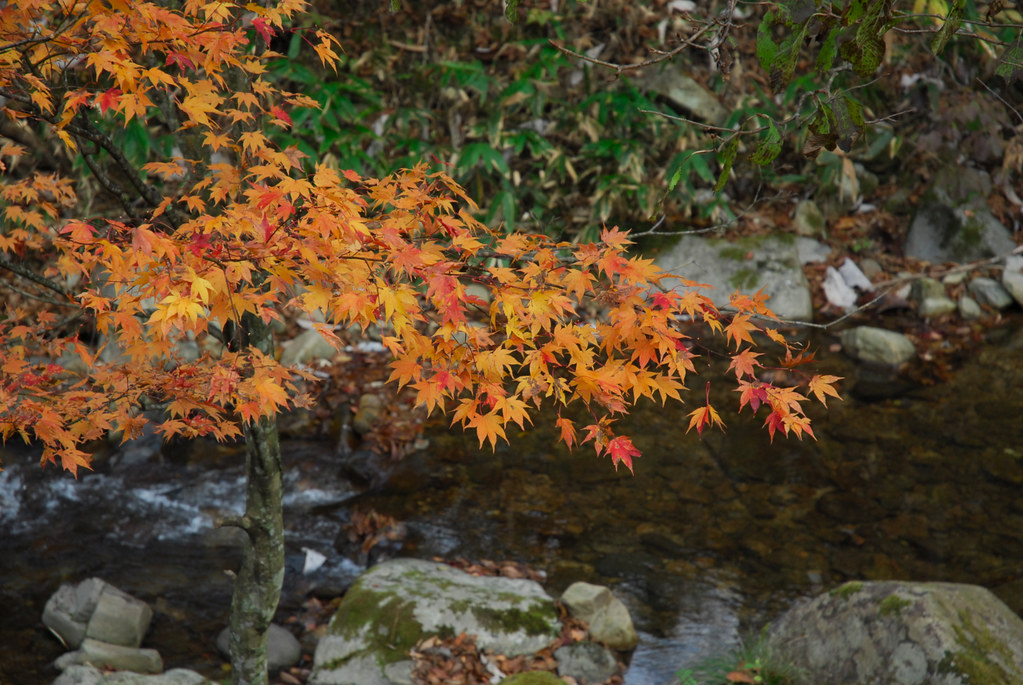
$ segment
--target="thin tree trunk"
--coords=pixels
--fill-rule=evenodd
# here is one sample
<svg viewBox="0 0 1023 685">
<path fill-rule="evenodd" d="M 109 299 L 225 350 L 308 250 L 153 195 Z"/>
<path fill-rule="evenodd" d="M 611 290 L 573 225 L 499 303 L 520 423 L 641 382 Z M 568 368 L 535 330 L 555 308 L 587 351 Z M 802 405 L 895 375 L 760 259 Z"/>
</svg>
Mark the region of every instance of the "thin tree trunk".
<svg viewBox="0 0 1023 685">
<path fill-rule="evenodd" d="M 236 577 L 231 604 L 230 647 L 234 685 L 268 685 L 267 641 L 268 630 L 278 605 L 284 578 L 284 557 L 282 469 L 279 440 L 276 420 L 265 418 L 246 426 L 246 510 L 241 524 L 247 535 L 241 566 Z M 273 354 L 273 342 L 269 329 L 256 318 L 243 323 L 249 344 L 268 354 Z"/>
</svg>

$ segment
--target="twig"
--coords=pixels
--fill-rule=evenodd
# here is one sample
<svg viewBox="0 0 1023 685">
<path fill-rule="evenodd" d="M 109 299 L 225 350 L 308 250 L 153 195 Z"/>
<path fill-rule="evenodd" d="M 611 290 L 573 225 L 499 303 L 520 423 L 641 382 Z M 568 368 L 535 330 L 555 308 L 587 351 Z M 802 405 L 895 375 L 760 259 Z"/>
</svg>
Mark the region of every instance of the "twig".
<svg viewBox="0 0 1023 685">
<path fill-rule="evenodd" d="M 1023 115 L 999 94 L 978 77 L 976 80 L 979 83 L 1007 107 L 1013 111 L 1023 124 Z"/>
</svg>

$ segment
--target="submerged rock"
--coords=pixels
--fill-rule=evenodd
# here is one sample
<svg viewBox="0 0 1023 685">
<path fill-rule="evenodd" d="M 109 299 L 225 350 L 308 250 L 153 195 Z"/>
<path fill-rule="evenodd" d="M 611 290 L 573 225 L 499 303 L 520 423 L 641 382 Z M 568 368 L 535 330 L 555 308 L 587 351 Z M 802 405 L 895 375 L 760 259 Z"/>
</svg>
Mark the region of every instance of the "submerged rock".
<svg viewBox="0 0 1023 685">
<path fill-rule="evenodd" d="M 971 584 L 886 582 L 849 583 L 789 610 L 770 627 L 769 644 L 788 661 L 805 672 L 810 683 L 897 683 L 901 685 L 957 685 L 964 684 L 1006 685 L 1023 682 L 1023 621 L 988 590 Z"/>
<path fill-rule="evenodd" d="M 478 647 L 511 656 L 536 653 L 557 637 L 561 627 L 553 601 L 534 581 L 496 577 L 475 577 L 441 563 L 410 559 L 400 559 L 382 563 L 363 574 L 347 592 L 315 652 L 314 669 L 309 681 L 310 685 L 387 685 L 408 680 L 413 666 L 406 653 L 420 640 L 433 635 L 444 637 L 467 633 L 475 636 Z"/>
</svg>

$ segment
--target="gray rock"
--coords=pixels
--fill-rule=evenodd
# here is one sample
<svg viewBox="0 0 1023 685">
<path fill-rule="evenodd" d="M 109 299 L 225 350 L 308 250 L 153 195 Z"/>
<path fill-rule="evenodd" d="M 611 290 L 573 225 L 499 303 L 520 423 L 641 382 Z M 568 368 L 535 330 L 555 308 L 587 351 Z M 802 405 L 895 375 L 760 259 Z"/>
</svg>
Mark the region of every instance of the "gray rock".
<svg viewBox="0 0 1023 685">
<path fill-rule="evenodd" d="M 833 306 L 843 310 L 848 311 L 855 307 L 858 296 L 855 290 L 848 284 L 839 271 L 832 266 L 828 266 L 825 273 L 825 277 L 822 283 L 822 288 L 828 303 Z"/>
<path fill-rule="evenodd" d="M 535 653 L 556 638 L 561 629 L 554 603 L 537 583 L 528 580 L 493 577 L 474 577 L 443 564 L 411 559 L 400 559 L 382 563 L 363 574 L 347 592 L 315 652 L 314 669 L 309 681 L 310 685 L 388 685 L 397 681 L 387 675 L 387 666 L 408 660 L 407 653 L 419 640 L 432 635 L 469 633 L 475 636 L 478 647 L 511 656 Z"/>
<path fill-rule="evenodd" d="M 983 316 L 983 312 L 979 304 L 974 300 L 967 296 L 962 296 L 959 301 L 958 306 L 959 313 L 962 318 L 969 320 L 974 320 Z"/>
<path fill-rule="evenodd" d="M 796 245 L 797 253 L 800 264 L 804 265 L 810 263 L 821 263 L 827 261 L 831 252 L 831 248 L 826 244 L 814 239 L 799 235 L 796 239 Z"/>
<path fill-rule="evenodd" d="M 130 647 L 139 647 L 149 627 L 153 614 L 148 604 L 129 595 L 108 584 L 102 590 L 86 629 L 86 637 L 105 643 Z"/>
<path fill-rule="evenodd" d="M 945 298 L 947 295 L 946 287 L 943 283 L 935 279 L 927 277 L 917 279 L 913 282 L 910 291 L 910 298 L 918 304 L 929 298 Z"/>
<path fill-rule="evenodd" d="M 770 626 L 768 645 L 806 674 L 812 683 L 897 683 L 901 685 L 963 685 L 970 683 L 1005 685 L 1023 682 L 1023 621 L 989 591 L 976 586 L 944 583 L 883 582 L 850 583 L 795 607 Z"/>
<path fill-rule="evenodd" d="M 582 582 L 575 582 L 562 594 L 561 601 L 572 616 L 588 623 L 591 638 L 613 649 L 628 650 L 635 648 L 638 642 L 638 637 L 627 609 L 623 603 L 613 595 L 607 587 Z"/>
<path fill-rule="evenodd" d="M 822 212 L 814 202 L 809 200 L 804 200 L 797 204 L 794 211 L 793 221 L 793 225 L 797 233 L 802 236 L 817 237 L 824 235 L 826 225 L 826 220 Z"/>
<path fill-rule="evenodd" d="M 280 361 L 283 366 L 293 366 L 301 364 L 307 365 L 320 360 L 330 360 L 339 353 L 315 328 L 305 331 L 293 339 L 284 343 Z"/>
<path fill-rule="evenodd" d="M 856 289 L 866 292 L 872 291 L 874 287 L 870 280 L 853 260 L 847 257 L 839 267 L 838 271 L 847 284 Z"/>
<path fill-rule="evenodd" d="M 728 118 L 729 112 L 719 101 L 716 96 L 697 81 L 690 77 L 679 67 L 669 63 L 664 69 L 641 83 L 647 89 L 667 99 L 675 105 L 692 114 L 694 118 L 713 124 L 720 125 Z"/>
<path fill-rule="evenodd" d="M 64 584 L 49 598 L 44 608 L 42 619 L 44 624 L 59 637 L 65 645 L 74 648 L 80 645 L 85 636 L 86 627 L 106 584 L 102 579 L 90 578 L 76 585 Z"/>
<path fill-rule="evenodd" d="M 912 222 L 904 247 L 906 256 L 934 263 L 953 262 L 959 263 L 988 258 L 1009 253 L 1015 248 L 1011 233 L 986 207 L 968 210 L 931 201 L 923 203 L 919 208 Z"/>
<path fill-rule="evenodd" d="M 89 665 L 76 664 L 69 666 L 53 681 L 52 685 L 99 685 L 104 676 L 102 672 L 93 666 Z"/>
<path fill-rule="evenodd" d="M 587 683 L 601 683 L 617 673 L 618 667 L 617 660 L 611 652 L 599 644 L 592 642 L 581 642 L 559 648 L 554 653 L 555 658 L 558 662 L 558 674 L 562 676 L 569 676 L 579 681 Z"/>
<path fill-rule="evenodd" d="M 268 630 L 268 648 L 267 657 L 270 670 L 277 670 L 295 665 L 301 658 L 301 645 L 295 636 L 288 630 L 276 624 L 271 624 Z M 218 635 L 216 644 L 220 652 L 226 657 L 230 657 L 230 628 L 225 628 Z"/>
<path fill-rule="evenodd" d="M 957 307 L 956 302 L 949 298 L 943 296 L 941 297 L 928 297 L 919 303 L 917 310 L 919 315 L 928 319 L 941 317 L 956 311 Z"/>
<path fill-rule="evenodd" d="M 869 326 L 859 326 L 842 332 L 841 341 L 845 351 L 851 356 L 860 360 L 895 366 L 910 360 L 916 353 L 914 344 L 905 336 L 896 332 Z"/>
<path fill-rule="evenodd" d="M 122 646 L 85 638 L 77 651 L 69 652 L 58 658 L 53 665 L 62 670 L 74 665 L 87 664 L 100 668 L 131 671 L 142 673 L 160 673 L 163 669 L 162 660 L 157 650 Z"/>
<path fill-rule="evenodd" d="M 657 257 L 656 262 L 661 268 L 677 276 L 712 286 L 705 294 L 719 307 L 727 305 L 731 294 L 737 290 L 744 294 L 753 294 L 762 289 L 770 298 L 766 305 L 782 319 L 810 320 L 813 313 L 809 286 L 804 275 L 795 240 L 790 236 L 742 239 L 735 241 L 714 240 L 686 234 L 677 243 Z M 673 279 L 665 279 L 664 286 L 671 289 L 680 283 Z"/>
<path fill-rule="evenodd" d="M 1013 297 L 1002 285 L 993 279 L 983 277 L 979 277 L 971 280 L 968 287 L 972 296 L 980 305 L 990 307 L 999 310 L 1009 307 L 1013 302 Z"/>
<path fill-rule="evenodd" d="M 193 671 L 185 669 L 174 669 L 161 674 L 149 675 L 123 671 L 111 674 L 104 677 L 97 685 L 216 685 L 211 681 Z"/>
<path fill-rule="evenodd" d="M 1002 284 L 1005 288 L 1019 304 L 1023 305 L 1023 257 L 1013 255 L 1006 259 L 1002 277 Z"/>
</svg>

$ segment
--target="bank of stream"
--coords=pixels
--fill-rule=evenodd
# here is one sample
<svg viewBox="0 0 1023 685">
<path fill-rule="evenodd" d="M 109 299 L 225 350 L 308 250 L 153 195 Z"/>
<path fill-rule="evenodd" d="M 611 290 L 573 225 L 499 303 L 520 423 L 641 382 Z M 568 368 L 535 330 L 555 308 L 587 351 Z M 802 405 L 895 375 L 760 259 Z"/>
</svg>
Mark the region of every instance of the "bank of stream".
<svg viewBox="0 0 1023 685">
<path fill-rule="evenodd" d="M 406 522 L 408 533 L 399 552 L 410 555 L 520 560 L 548 571 L 548 589 L 557 593 L 575 579 L 610 584 L 632 611 L 642 638 L 626 680 L 627 685 L 666 685 L 678 668 L 735 644 L 739 635 L 756 629 L 798 599 L 852 578 L 944 580 L 989 586 L 1017 612 L 1023 611 L 1023 328 L 995 328 L 946 383 L 923 387 L 874 380 L 842 356 L 822 356 L 819 368 L 844 377 L 843 400 L 813 414 L 817 440 L 768 439 L 757 421 L 730 417 L 726 434 L 685 435 L 685 408 L 644 405 L 620 426 L 644 453 L 633 477 L 582 449 L 568 454 L 540 419 L 537 429 L 513 436 L 493 454 L 475 449 L 475 439 L 433 426 L 430 448 L 407 458 L 369 492 L 348 482 L 326 442 L 286 442 L 287 474 L 288 573 L 281 616 L 296 612 L 305 597 L 337 595 L 362 570 L 357 553 L 336 544 L 353 512 L 375 510 Z M 76 481 L 54 469 L 38 469 L 29 453 L 5 447 L 0 492 L 0 683 L 45 683 L 57 675 L 48 664 L 64 650 L 39 622 L 44 602 L 60 583 L 97 575 L 151 603 L 157 611 L 147 644 L 160 650 L 168 667 L 187 666 L 217 677 L 224 672 L 212 640 L 226 621 L 230 590 L 229 568 L 237 559 L 230 532 L 212 529 L 218 511 L 240 511 L 244 492 L 237 450 L 208 445 L 164 449 L 163 457 L 136 461 L 126 456 L 110 458 Z M 322 568 L 303 575 L 307 547 L 327 556 Z M 732 403 L 723 382 L 719 407 Z"/>
</svg>

